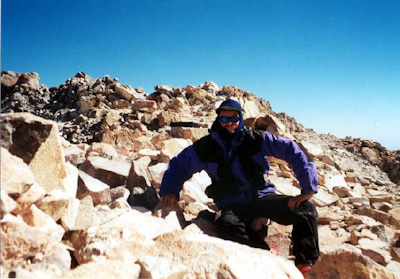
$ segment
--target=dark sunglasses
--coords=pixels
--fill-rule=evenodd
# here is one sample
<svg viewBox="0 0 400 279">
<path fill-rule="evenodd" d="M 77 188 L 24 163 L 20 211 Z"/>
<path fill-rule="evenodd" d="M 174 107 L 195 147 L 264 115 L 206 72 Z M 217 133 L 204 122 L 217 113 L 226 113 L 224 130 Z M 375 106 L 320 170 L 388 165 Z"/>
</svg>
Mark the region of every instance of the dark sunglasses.
<svg viewBox="0 0 400 279">
<path fill-rule="evenodd" d="M 226 123 L 230 122 L 235 123 L 239 121 L 240 119 L 240 117 L 236 115 L 235 116 L 229 117 L 223 116 L 219 117 L 220 122 L 225 124 Z"/>
</svg>

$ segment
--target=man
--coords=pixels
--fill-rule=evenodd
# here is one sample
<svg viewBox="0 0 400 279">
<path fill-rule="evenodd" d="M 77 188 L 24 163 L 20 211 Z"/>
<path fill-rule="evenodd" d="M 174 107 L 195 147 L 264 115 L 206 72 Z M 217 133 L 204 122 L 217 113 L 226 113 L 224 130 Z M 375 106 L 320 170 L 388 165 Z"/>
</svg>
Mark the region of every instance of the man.
<svg viewBox="0 0 400 279">
<path fill-rule="evenodd" d="M 266 132 L 245 129 L 241 105 L 234 100 L 228 99 L 221 104 L 217 111 L 218 116 L 213 124 L 209 134 L 185 149 L 177 156 L 170 161 L 170 165 L 163 178 L 160 193 L 162 203 L 169 208 L 178 200 L 180 192 L 185 181 L 191 178 L 194 173 L 205 170 L 213 182 L 206 190 L 206 194 L 212 198 L 221 212 L 221 216 L 217 220 L 219 234 L 223 238 L 256 247 L 268 249 L 268 245 L 249 227 L 256 217 L 266 217 L 280 224 L 286 225 L 293 224 L 293 250 L 296 265 L 303 274 L 308 272 L 319 256 L 317 225 L 316 221 L 317 213 L 314 205 L 308 201 L 318 189 L 317 182 L 318 175 L 314 164 L 310 162 L 295 142 Z M 300 195 L 293 197 L 275 194 L 275 186 L 264 179 L 264 174 L 269 172 L 269 163 L 266 156 L 273 156 L 286 161 L 291 165 L 302 188 Z"/>
</svg>

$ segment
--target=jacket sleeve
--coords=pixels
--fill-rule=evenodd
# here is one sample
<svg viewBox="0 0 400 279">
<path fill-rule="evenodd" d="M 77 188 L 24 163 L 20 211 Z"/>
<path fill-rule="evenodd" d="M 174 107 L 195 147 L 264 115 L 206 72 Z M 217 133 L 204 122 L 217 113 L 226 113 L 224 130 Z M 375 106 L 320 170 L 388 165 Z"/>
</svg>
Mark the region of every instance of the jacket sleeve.
<svg viewBox="0 0 400 279">
<path fill-rule="evenodd" d="M 192 177 L 194 173 L 201 171 L 203 169 L 202 164 L 196 153 L 193 144 L 185 149 L 175 157 L 170 160 L 169 166 L 164 175 L 162 181 L 160 189 L 160 196 L 172 194 L 179 196 L 179 193 L 182 189 L 185 182 Z"/>
<path fill-rule="evenodd" d="M 267 132 L 263 132 L 262 136 L 263 138 L 262 148 L 265 155 L 268 156 L 272 156 L 285 161 L 291 165 L 296 176 L 299 181 L 300 185 L 302 189 L 302 193 L 308 193 L 312 191 L 317 194 L 318 190 L 318 175 L 315 164 L 312 162 L 308 161 L 307 157 L 304 153 L 300 148 L 297 143 L 289 139 L 277 136 L 271 133 Z"/>
</svg>

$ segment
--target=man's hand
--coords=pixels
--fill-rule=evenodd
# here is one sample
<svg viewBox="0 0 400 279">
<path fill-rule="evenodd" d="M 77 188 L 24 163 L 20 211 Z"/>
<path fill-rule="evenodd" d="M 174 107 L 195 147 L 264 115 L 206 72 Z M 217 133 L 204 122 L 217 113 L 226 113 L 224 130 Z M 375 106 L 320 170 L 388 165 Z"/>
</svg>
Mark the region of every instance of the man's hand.
<svg viewBox="0 0 400 279">
<path fill-rule="evenodd" d="M 289 208 L 293 211 L 300 206 L 301 203 L 308 200 L 312 198 L 314 194 L 315 193 L 311 192 L 310 193 L 298 195 L 298 196 L 290 198 L 288 204 Z"/>
<path fill-rule="evenodd" d="M 171 194 L 163 196 L 162 195 L 161 200 L 162 204 L 168 208 L 173 207 L 176 202 L 177 202 L 177 198 L 175 194 Z"/>
</svg>

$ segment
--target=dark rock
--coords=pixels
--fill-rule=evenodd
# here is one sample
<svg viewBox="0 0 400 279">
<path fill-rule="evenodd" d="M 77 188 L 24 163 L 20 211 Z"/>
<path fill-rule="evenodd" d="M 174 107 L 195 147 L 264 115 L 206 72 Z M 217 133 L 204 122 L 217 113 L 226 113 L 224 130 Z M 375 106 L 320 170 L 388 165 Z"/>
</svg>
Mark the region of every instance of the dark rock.
<svg viewBox="0 0 400 279">
<path fill-rule="evenodd" d="M 184 127 L 199 128 L 204 127 L 204 124 L 200 124 L 195 122 L 191 122 L 187 121 L 188 122 L 171 122 L 170 125 L 172 127 Z"/>
</svg>

